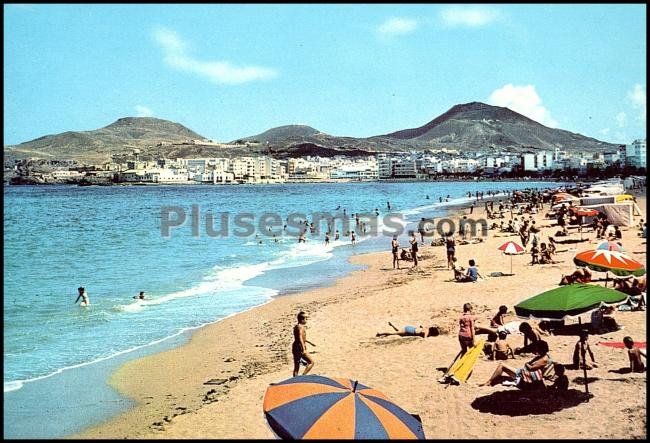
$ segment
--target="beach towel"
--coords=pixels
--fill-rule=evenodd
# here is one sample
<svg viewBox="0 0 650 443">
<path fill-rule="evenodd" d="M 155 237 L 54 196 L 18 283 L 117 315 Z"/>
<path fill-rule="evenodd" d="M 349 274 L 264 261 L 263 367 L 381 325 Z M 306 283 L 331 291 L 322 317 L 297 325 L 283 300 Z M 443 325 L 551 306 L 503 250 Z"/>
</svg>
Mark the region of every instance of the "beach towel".
<svg viewBox="0 0 650 443">
<path fill-rule="evenodd" d="M 597 344 L 605 346 L 607 346 L 620 349 L 625 348 L 625 344 L 622 342 L 598 342 Z M 635 342 L 633 345 L 634 348 L 646 348 L 646 342 Z"/>
<path fill-rule="evenodd" d="M 482 351 L 486 339 L 481 339 L 460 358 L 454 362 L 445 375 L 459 382 L 466 382 L 469 377 L 478 358 Z"/>
</svg>

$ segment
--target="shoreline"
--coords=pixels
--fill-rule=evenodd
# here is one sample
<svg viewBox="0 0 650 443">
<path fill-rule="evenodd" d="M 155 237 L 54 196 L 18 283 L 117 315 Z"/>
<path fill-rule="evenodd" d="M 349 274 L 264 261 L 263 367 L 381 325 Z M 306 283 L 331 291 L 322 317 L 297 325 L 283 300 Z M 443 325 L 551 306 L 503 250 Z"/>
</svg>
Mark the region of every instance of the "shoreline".
<svg viewBox="0 0 650 443">
<path fill-rule="evenodd" d="M 312 349 L 316 363 L 312 374 L 356 377 L 380 389 L 408 410 L 421 414 L 428 438 L 495 437 L 485 426 L 467 432 L 455 425 L 444 404 L 430 400 L 452 395 L 450 407 L 466 407 L 476 394 L 487 394 L 500 388 L 455 387 L 457 392 L 444 394 L 445 387 L 434 382 L 440 374 L 434 368 L 447 365 L 455 353 L 455 319 L 464 301 L 474 302 L 481 317 L 488 316 L 502 301 L 510 307 L 519 300 L 555 286 L 561 272 L 573 270 L 570 254 L 563 254 L 563 264 L 534 267 L 517 264 L 514 274 L 527 274 L 529 283 L 524 293 L 508 284 L 517 283 L 512 277 L 492 278 L 477 284 L 445 283 L 451 272 L 446 269 L 443 248 L 425 246 L 420 249 L 422 260 L 419 269 L 394 271 L 390 267 L 390 252 L 377 252 L 350 256 L 350 263 L 365 266 L 335 281 L 332 285 L 292 294 L 275 296 L 268 302 L 197 330 L 184 346 L 129 362 L 112 374 L 110 384 L 123 395 L 136 401 L 136 407 L 72 436 L 78 438 L 274 438 L 261 413 L 261 401 L 267 384 L 291 377 L 290 332 L 296 311 L 304 310 L 310 314 L 309 339 L 319 345 Z M 434 321 L 448 333 L 429 339 L 408 338 L 374 339 L 374 332 L 385 327 L 387 321 L 402 324 L 426 324 Z M 488 274 L 496 266 L 505 271 L 509 261 L 501 257 L 492 264 L 491 257 L 499 257 L 491 247 L 500 241 L 492 235 L 484 243 L 459 246 L 456 253 L 463 265 L 468 257 L 476 257 L 482 274 Z M 619 313 L 631 320 L 624 333 L 645 337 L 645 312 Z M 620 436 L 641 435 L 639 430 L 606 432 L 596 425 L 566 435 Z M 405 394 L 400 390 L 404 383 L 421 379 L 427 388 Z M 482 380 L 492 369 L 489 363 L 478 361 L 473 381 Z M 401 370 L 409 375 L 401 380 L 390 380 L 376 372 L 399 374 Z M 470 408 L 461 421 L 485 419 Z M 566 338 L 554 337 L 551 349 L 567 347 Z M 447 429 L 435 430 L 441 424 L 434 411 L 447 417 Z M 432 287 L 445 289 L 439 298 L 428 294 Z M 631 227 L 623 237 L 627 244 L 635 241 Z M 646 379 L 629 379 L 633 388 Z M 500 299 L 485 298 L 483 291 Z M 529 259 L 525 256 L 516 258 L 522 263 Z M 502 436 L 512 438 L 512 434 L 503 431 Z M 640 203 L 645 215 L 645 198 Z M 630 252 L 638 252 L 638 244 Z M 204 385 L 211 379 L 215 384 Z M 484 210 L 477 206 L 479 215 Z"/>
</svg>

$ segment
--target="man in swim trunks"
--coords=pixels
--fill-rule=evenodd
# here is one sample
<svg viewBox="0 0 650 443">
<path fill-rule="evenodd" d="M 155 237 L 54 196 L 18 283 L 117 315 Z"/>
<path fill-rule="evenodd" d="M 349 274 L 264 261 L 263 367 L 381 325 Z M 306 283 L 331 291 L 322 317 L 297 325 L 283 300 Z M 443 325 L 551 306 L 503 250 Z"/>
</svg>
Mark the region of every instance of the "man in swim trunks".
<svg viewBox="0 0 650 443">
<path fill-rule="evenodd" d="M 308 354 L 306 352 L 306 342 L 313 346 L 315 345 L 306 339 L 306 328 L 305 328 L 307 316 L 302 310 L 297 316 L 298 323 L 294 326 L 293 331 L 294 341 L 292 345 L 292 352 L 294 363 L 293 377 L 297 376 L 300 368 L 301 359 L 307 362 L 303 375 L 306 375 L 312 368 L 314 364 L 313 358 Z"/>
</svg>

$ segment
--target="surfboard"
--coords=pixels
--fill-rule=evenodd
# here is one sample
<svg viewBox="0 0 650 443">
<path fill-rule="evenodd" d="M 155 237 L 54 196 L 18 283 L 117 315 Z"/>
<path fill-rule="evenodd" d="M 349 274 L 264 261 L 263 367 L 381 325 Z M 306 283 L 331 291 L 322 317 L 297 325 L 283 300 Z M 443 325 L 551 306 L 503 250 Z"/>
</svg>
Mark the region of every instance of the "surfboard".
<svg viewBox="0 0 650 443">
<path fill-rule="evenodd" d="M 478 358 L 482 351 L 486 339 L 481 339 L 460 358 L 454 362 L 447 372 L 446 376 L 450 377 L 459 382 L 466 382 L 469 377 Z"/>
</svg>

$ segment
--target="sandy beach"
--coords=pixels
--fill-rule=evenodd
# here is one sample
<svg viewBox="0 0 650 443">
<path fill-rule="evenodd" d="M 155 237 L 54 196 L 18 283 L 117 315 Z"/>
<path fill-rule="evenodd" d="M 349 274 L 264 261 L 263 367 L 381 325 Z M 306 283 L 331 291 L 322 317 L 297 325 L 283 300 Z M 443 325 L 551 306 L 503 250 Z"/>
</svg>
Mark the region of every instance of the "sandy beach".
<svg viewBox="0 0 650 443">
<path fill-rule="evenodd" d="M 508 320 L 515 320 L 513 305 L 524 299 L 556 287 L 561 277 L 576 269 L 572 259 L 576 252 L 598 244 L 592 231 L 583 234 L 590 242 L 558 245 L 557 264 L 530 265 L 530 253 L 513 257 L 514 276 L 490 277 L 490 272 L 510 272 L 510 258 L 496 249 L 509 239 L 519 243 L 519 237 L 491 230 L 482 243 L 456 246 L 457 262 L 466 268 L 468 260 L 474 258 L 484 279 L 476 283 L 454 283 L 452 271 L 447 269 L 444 246 L 420 246 L 420 266 L 411 269 L 412 262 L 401 262 L 402 270 L 391 269 L 390 239 L 386 237 L 386 252 L 356 255 L 350 261 L 366 266 L 329 286 L 299 294 L 280 296 L 264 305 L 233 316 L 196 332 L 188 345 L 127 363 L 112 375 L 110 385 L 139 404 L 135 408 L 72 438 L 260 438 L 275 438 L 262 412 L 262 402 L 267 386 L 292 376 L 291 341 L 297 311 L 308 312 L 307 338 L 317 346 L 308 348 L 316 363 L 311 374 L 351 378 L 379 390 L 404 409 L 421 417 L 427 438 L 646 438 L 646 374 L 620 373 L 630 366 L 625 350 L 596 344 L 607 341 L 619 342 L 628 335 L 639 341 L 646 341 L 646 311 L 616 312 L 615 317 L 624 330 L 589 337 L 599 367 L 589 371 L 590 401 L 584 402 L 583 370 L 567 370 L 571 390 L 564 401 L 543 408 L 526 398 L 534 395 L 506 386 L 480 387 L 499 363 L 480 357 L 468 382 L 455 387 L 437 382 L 458 352 L 457 326 L 464 302 L 472 302 L 479 326 L 486 326 L 501 304 L 509 307 Z M 396 325 L 436 325 L 444 332 L 436 337 L 374 337 L 377 332 L 390 330 L 389 321 Z M 554 361 L 570 364 L 576 336 L 553 335 L 546 337 Z M 638 261 L 646 262 L 646 243 L 632 227 L 622 229 L 625 250 Z M 544 218 L 547 206 L 535 218 L 543 242 L 557 230 L 555 222 Z M 646 221 L 645 188 L 636 196 Z M 508 339 L 512 347 L 522 346 L 524 336 L 514 335 Z M 518 357 L 510 363 L 520 368 L 531 357 Z M 484 217 L 483 204 L 479 203 L 471 216 Z M 468 213 L 468 208 L 456 213 L 455 218 Z M 574 230 L 569 238 L 580 238 Z"/>
</svg>

